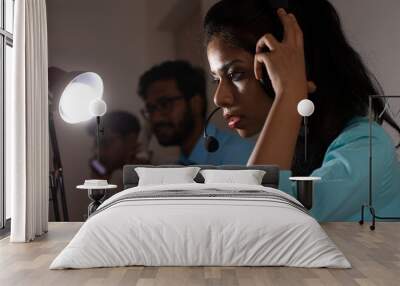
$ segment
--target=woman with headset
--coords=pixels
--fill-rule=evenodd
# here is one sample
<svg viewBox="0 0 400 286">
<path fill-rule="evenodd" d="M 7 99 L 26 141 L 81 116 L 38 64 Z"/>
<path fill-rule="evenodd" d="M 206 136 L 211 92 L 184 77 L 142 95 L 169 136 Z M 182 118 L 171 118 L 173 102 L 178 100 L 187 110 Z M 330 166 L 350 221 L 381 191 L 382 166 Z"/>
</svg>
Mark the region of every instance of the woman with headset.
<svg viewBox="0 0 400 286">
<path fill-rule="evenodd" d="M 259 133 L 258 140 L 247 164 L 275 164 L 294 175 L 322 177 L 322 181 L 316 185 L 314 193 L 315 202 L 311 212 L 318 220 L 358 220 L 360 216 L 360 206 L 366 201 L 368 192 L 368 122 L 367 115 L 369 95 L 382 93 L 379 86 L 367 70 L 358 54 L 348 43 L 343 33 L 337 13 L 328 0 L 297 0 L 293 1 L 261 0 L 222 0 L 209 9 L 204 21 L 207 54 L 211 74 L 216 85 L 214 103 L 223 109 L 223 113 L 229 127 L 236 130 L 242 137 L 249 137 Z M 373 123 L 373 142 L 374 146 L 373 177 L 376 207 L 382 216 L 400 215 L 400 169 L 392 141 L 380 125 Z M 308 151 L 307 161 L 304 152 L 304 130 L 301 117 L 297 111 L 297 104 L 306 97 L 314 102 L 316 112 L 309 118 Z M 400 128 L 384 109 L 383 99 L 373 100 L 373 111 L 398 132 Z M 282 186 L 283 190 L 290 193 L 292 189 Z M 286 9 L 281 8 L 280 2 L 285 2 Z M 282 175 L 289 174 L 283 171 Z"/>
</svg>

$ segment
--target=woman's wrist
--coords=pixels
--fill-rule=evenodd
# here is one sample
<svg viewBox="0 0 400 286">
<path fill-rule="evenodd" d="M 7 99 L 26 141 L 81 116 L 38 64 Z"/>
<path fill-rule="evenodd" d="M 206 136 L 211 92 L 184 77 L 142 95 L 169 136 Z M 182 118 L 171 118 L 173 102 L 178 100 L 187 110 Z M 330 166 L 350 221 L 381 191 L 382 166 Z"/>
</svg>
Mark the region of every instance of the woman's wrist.
<svg viewBox="0 0 400 286">
<path fill-rule="evenodd" d="M 281 91 L 276 93 L 276 95 L 275 99 L 279 102 L 291 103 L 295 102 L 296 104 L 302 100 L 308 98 L 307 86 L 306 84 L 304 88 L 296 88 L 284 90 Z"/>
<path fill-rule="evenodd" d="M 308 98 L 307 93 L 305 92 L 288 92 L 277 95 L 273 102 L 272 106 L 275 111 L 269 114 L 269 116 L 283 117 L 287 119 L 286 121 L 291 122 L 291 120 L 302 119 L 297 110 L 297 106 L 300 101 Z"/>
</svg>

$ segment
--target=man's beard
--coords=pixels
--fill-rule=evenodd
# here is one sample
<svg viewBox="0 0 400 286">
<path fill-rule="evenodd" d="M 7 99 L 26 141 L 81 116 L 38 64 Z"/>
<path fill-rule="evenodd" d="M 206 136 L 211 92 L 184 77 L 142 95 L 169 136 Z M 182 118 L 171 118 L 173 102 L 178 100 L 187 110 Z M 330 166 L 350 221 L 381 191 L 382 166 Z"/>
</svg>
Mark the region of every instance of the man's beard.
<svg viewBox="0 0 400 286">
<path fill-rule="evenodd" d="M 194 120 L 193 115 L 190 109 L 188 108 L 184 115 L 182 120 L 176 125 L 170 122 L 165 121 L 156 124 L 153 127 L 155 134 L 160 145 L 165 146 L 178 146 L 182 145 L 185 139 L 188 138 L 194 127 Z"/>
</svg>

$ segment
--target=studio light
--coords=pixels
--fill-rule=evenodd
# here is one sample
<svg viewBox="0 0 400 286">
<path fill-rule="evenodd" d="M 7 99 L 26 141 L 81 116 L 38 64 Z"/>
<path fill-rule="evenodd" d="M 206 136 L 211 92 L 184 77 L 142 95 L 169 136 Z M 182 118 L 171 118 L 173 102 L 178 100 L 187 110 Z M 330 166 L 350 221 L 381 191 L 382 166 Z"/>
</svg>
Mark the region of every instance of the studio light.
<svg viewBox="0 0 400 286">
<path fill-rule="evenodd" d="M 51 67 L 48 69 L 49 89 L 49 133 L 53 156 L 52 170 L 50 172 L 50 188 L 53 205 L 55 220 L 60 221 L 60 216 L 58 208 L 58 196 L 60 195 L 64 222 L 69 220 L 66 202 L 64 185 L 63 170 L 57 138 L 53 115 L 57 110 L 61 118 L 67 123 L 74 124 L 87 121 L 96 116 L 97 126 L 97 156 L 99 160 L 100 131 L 100 117 L 106 113 L 107 108 L 106 104 L 102 99 L 104 89 L 102 80 L 100 76 L 93 72 L 86 72 L 76 71 L 68 72 L 56 67 Z"/>
</svg>

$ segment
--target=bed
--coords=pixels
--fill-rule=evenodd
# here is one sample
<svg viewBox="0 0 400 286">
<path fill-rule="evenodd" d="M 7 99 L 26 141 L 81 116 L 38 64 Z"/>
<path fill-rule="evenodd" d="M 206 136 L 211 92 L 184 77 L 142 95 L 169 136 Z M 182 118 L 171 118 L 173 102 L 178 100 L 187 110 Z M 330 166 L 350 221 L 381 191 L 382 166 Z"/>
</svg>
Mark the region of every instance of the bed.
<svg viewBox="0 0 400 286">
<path fill-rule="evenodd" d="M 265 171 L 260 185 L 204 183 L 204 179 L 200 173 L 195 177 L 195 183 L 175 184 L 163 184 L 147 186 L 138 186 L 139 178 L 135 168 L 144 166 L 134 165 L 124 166 L 123 175 L 124 191 L 118 193 L 105 201 L 98 209 L 84 224 L 72 240 L 50 265 L 50 269 L 113 267 L 134 265 L 155 266 L 273 266 L 351 268 L 350 264 L 343 254 L 330 239 L 318 223 L 296 199 L 278 190 L 279 170 L 276 166 L 199 166 L 202 170 L 209 169 L 242 170 L 256 169 Z M 164 168 L 179 168 L 183 166 L 160 166 Z"/>
</svg>

